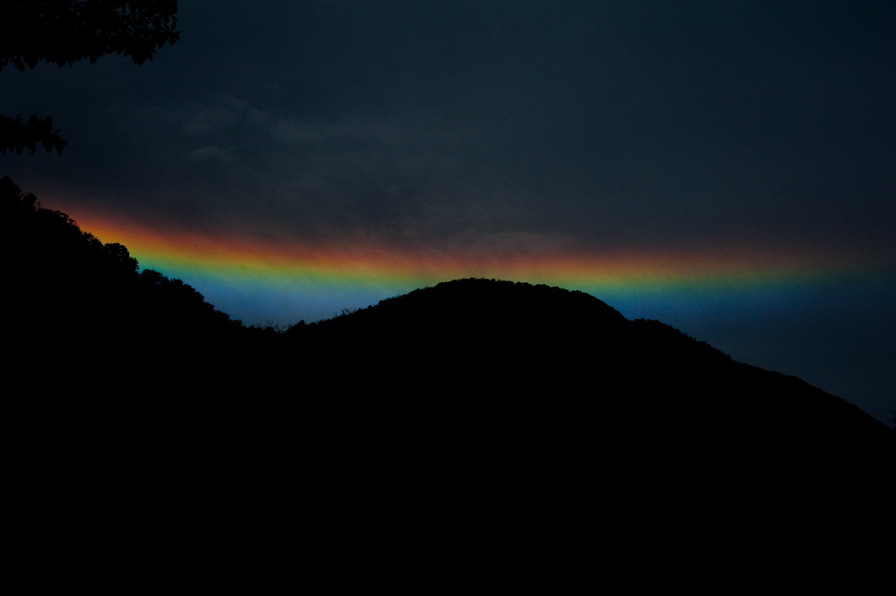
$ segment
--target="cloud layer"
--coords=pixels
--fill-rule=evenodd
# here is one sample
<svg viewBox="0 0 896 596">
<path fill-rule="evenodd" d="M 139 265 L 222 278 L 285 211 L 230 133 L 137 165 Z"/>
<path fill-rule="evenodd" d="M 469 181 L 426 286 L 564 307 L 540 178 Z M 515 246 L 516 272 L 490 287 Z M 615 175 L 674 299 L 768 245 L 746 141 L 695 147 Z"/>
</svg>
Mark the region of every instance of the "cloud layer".
<svg viewBox="0 0 896 596">
<path fill-rule="evenodd" d="M 240 228 L 316 240 L 369 237 L 383 242 L 453 247 L 470 245 L 564 243 L 601 250 L 649 245 L 659 251 L 728 245 L 859 251 L 878 259 L 896 252 L 893 236 L 896 147 L 893 12 L 888 3 L 638 3 L 474 2 L 416 3 L 346 2 L 184 3 L 180 11 L 183 40 L 140 69 L 112 57 L 92 66 L 2 73 L 4 109 L 52 113 L 71 143 L 63 159 L 15 158 L 6 164 L 28 187 L 74 191 L 81 199 L 135 211 L 149 207 L 157 214 L 224 231 Z"/>
</svg>

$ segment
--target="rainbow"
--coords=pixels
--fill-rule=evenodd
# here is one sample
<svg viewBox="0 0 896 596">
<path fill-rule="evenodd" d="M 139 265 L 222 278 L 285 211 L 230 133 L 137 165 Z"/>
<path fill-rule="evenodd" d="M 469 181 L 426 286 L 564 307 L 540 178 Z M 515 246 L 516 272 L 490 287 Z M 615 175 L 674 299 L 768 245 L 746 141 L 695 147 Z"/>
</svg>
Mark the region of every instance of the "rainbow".
<svg viewBox="0 0 896 596">
<path fill-rule="evenodd" d="M 842 282 L 847 277 L 872 273 L 875 268 L 857 258 L 824 258 L 814 255 L 722 251 L 668 254 L 660 251 L 610 254 L 582 250 L 548 251 L 535 255 L 459 253 L 429 248 L 398 248 L 374 244 L 326 244 L 262 239 L 246 236 L 218 236 L 187 229 L 168 228 L 164 231 L 149 225 L 88 214 L 77 219 L 78 225 L 104 242 L 117 242 L 126 246 L 141 268 L 153 269 L 191 285 L 217 308 L 249 324 L 275 323 L 282 325 L 331 317 L 346 309 L 362 308 L 383 299 L 453 278 L 480 277 L 548 284 L 591 293 L 629 316 L 654 316 L 658 309 L 673 310 L 688 302 L 728 300 L 780 301 L 782 297 L 819 284 Z"/>
</svg>

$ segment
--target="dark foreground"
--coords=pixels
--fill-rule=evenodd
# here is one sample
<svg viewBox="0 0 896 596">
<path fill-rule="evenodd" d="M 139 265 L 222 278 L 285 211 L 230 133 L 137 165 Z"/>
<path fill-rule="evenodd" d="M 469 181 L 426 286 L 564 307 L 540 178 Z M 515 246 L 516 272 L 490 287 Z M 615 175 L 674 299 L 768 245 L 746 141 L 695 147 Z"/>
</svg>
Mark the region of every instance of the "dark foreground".
<svg viewBox="0 0 896 596">
<path fill-rule="evenodd" d="M 13 556 L 8 561 L 41 587 L 52 583 L 115 590 L 225 587 L 256 592 L 325 586 L 332 592 L 377 587 L 418 591 L 437 589 L 570 591 L 569 583 L 593 589 L 612 578 L 626 587 L 764 585 L 772 575 L 809 573 L 793 554 L 862 551 L 873 578 L 893 533 L 895 432 L 863 411 L 798 379 L 735 362 L 715 349 L 656 321 L 631 321 L 590 295 L 550 287 L 490 280 L 459 280 L 410 293 L 330 321 L 295 326 L 283 333 L 245 327 L 212 309 L 190 287 L 151 271 L 138 273 L 125 248 L 86 240 L 67 217 L 35 207 L 17 188 L 5 191 L 7 300 L 4 413 L 8 515 Z"/>
</svg>

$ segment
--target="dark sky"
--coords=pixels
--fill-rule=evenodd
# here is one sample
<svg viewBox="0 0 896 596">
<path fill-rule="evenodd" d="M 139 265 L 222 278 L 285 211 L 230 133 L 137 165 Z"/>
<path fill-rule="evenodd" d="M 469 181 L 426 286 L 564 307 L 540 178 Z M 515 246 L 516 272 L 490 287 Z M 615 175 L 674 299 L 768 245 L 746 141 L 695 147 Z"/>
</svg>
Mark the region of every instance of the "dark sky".
<svg viewBox="0 0 896 596">
<path fill-rule="evenodd" d="M 44 64 L 29 72 L 0 72 L 0 113 L 50 114 L 70 144 L 62 155 L 0 156 L 2 167 L 20 186 L 78 219 L 79 208 L 163 227 L 199 229 L 213 235 L 250 234 L 273 242 L 372 243 L 406 251 L 556 252 L 675 255 L 698 253 L 771 263 L 856 263 L 859 283 L 788 305 L 786 319 L 803 312 L 784 344 L 768 339 L 780 324 L 766 307 L 762 326 L 718 304 L 678 321 L 731 346 L 752 345 L 745 355 L 766 355 L 778 369 L 796 365 L 797 337 L 815 348 L 801 354 L 808 371 L 820 345 L 835 345 L 839 327 L 850 331 L 852 382 L 827 381 L 838 388 L 873 375 L 875 415 L 896 406 L 892 368 L 894 317 L 885 306 L 893 294 L 896 259 L 896 3 L 860 1 L 469 1 L 180 1 L 182 40 L 140 68 L 117 56 L 64 68 Z M 768 357 L 777 350 L 790 353 L 791 361 Z M 675 308 L 647 311 L 675 316 Z"/>
</svg>

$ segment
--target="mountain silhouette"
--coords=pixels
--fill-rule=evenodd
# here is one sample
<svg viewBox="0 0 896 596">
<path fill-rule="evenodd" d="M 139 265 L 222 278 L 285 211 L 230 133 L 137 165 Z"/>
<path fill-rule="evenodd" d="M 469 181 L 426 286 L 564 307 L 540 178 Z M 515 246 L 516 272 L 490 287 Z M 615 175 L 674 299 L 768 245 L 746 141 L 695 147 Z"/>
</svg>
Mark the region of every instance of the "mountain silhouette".
<svg viewBox="0 0 896 596">
<path fill-rule="evenodd" d="M 585 293 L 541 285 L 482 279 L 463 279 L 443 283 L 383 301 L 371 307 L 311 325 L 290 327 L 283 338 L 288 352 L 301 353 L 345 391 L 363 396 L 380 388 L 385 396 L 413 396 L 441 406 L 446 419 L 475 412 L 477 421 L 464 420 L 490 428 L 532 422 L 589 435 L 605 423 L 604 436 L 624 435 L 695 450 L 688 456 L 713 457 L 706 445 L 726 446 L 726 456 L 783 458 L 787 454 L 824 453 L 827 464 L 838 454 L 884 451 L 892 444 L 894 432 L 856 406 L 793 377 L 737 362 L 714 348 L 655 320 L 629 320 L 607 304 Z M 371 400 L 379 409 L 389 398 Z"/>
<path fill-rule="evenodd" d="M 658 321 L 629 319 L 590 294 L 541 285 L 488 279 L 460 279 L 424 288 L 324 321 L 297 324 L 282 332 L 243 325 L 215 309 L 191 286 L 152 270 L 141 270 L 122 244 L 104 244 L 79 228 L 67 214 L 46 209 L 5 177 L 0 182 L 5 233 L 2 251 L 6 283 L 7 339 L 16 349 L 10 360 L 19 370 L 37 369 L 46 386 L 69 383 L 69 375 L 90 375 L 92 385 L 132 383 L 136 369 L 177 379 L 179 390 L 277 392 L 284 375 L 299 374 L 322 382 L 321 395 L 308 398 L 309 407 L 326 407 L 323 392 L 378 407 L 412 397 L 417 401 L 473 408 L 483 417 L 542 413 L 546 420 L 587 403 L 603 419 L 655 434 L 719 432 L 730 440 L 760 434 L 768 444 L 808 441 L 838 449 L 892 442 L 893 432 L 859 408 L 791 376 L 770 372 L 736 361 L 712 347 Z M 562 424 L 575 424 L 583 419 L 574 416 Z"/>
<path fill-rule="evenodd" d="M 234 538 L 269 541 L 281 526 L 312 533 L 319 549 L 339 549 L 339 536 L 353 536 L 375 551 L 378 537 L 396 533 L 411 541 L 439 536 L 440 548 L 461 548 L 488 557 L 486 545 L 464 538 L 488 528 L 503 555 L 572 561 L 584 555 L 570 540 L 590 535 L 613 536 L 615 548 L 632 548 L 636 536 L 653 535 L 669 550 L 682 532 L 729 545 L 747 535 L 781 531 L 781 519 L 804 539 L 818 534 L 817 517 L 826 511 L 826 533 L 833 530 L 832 508 L 844 512 L 836 529 L 881 527 L 892 512 L 896 432 L 850 403 L 793 377 L 737 362 L 711 346 L 658 321 L 630 320 L 592 295 L 549 286 L 490 279 L 459 279 L 416 290 L 340 316 L 279 331 L 246 326 L 213 308 L 188 284 L 139 267 L 123 245 L 101 243 L 64 214 L 46 209 L 6 178 L 0 180 L 0 205 L 5 231 L 1 253 L 4 272 L 6 411 L 16 446 L 12 460 L 21 498 L 47 518 L 41 523 L 83 534 L 85 518 L 107 530 L 121 519 L 152 535 L 175 524 L 188 524 L 209 543 L 231 544 Z"/>
</svg>

